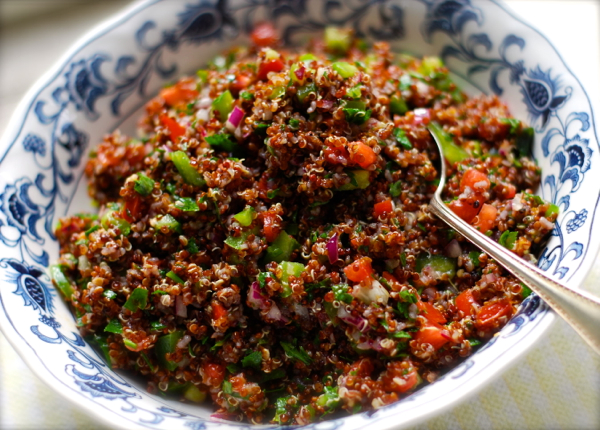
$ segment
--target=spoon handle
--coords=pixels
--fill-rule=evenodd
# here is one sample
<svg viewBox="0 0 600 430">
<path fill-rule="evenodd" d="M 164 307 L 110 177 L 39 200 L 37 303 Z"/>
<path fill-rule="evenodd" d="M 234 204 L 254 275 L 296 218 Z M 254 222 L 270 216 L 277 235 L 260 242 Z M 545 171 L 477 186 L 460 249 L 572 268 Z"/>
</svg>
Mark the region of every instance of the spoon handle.
<svg viewBox="0 0 600 430">
<path fill-rule="evenodd" d="M 540 269 L 526 262 L 515 254 L 489 238 L 475 229 L 451 211 L 443 202 L 440 196 L 436 193 L 430 204 L 430 209 L 433 213 L 466 238 L 485 252 L 519 279 L 546 302 L 549 306 L 568 322 L 595 351 L 600 355 L 600 300 L 584 291 L 577 291 L 558 283 L 551 279 Z"/>
</svg>

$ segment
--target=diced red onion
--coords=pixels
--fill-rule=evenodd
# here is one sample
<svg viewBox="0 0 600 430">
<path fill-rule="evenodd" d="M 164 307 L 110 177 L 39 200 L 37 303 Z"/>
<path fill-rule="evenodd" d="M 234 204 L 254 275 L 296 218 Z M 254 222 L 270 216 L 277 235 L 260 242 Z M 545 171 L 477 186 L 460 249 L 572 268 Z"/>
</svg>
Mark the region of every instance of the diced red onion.
<svg viewBox="0 0 600 430">
<path fill-rule="evenodd" d="M 235 421 L 239 422 L 238 415 L 227 412 L 217 412 L 210 415 L 211 418 L 219 419 L 229 421 Z"/>
<path fill-rule="evenodd" d="M 191 341 L 191 337 L 187 334 L 181 338 L 177 343 L 177 348 L 181 349 L 186 347 L 189 343 Z"/>
<path fill-rule="evenodd" d="M 231 124 L 234 130 L 235 129 L 239 126 L 244 116 L 244 111 L 239 108 L 240 107 L 235 106 L 231 112 L 227 121 L 227 123 Z"/>
<path fill-rule="evenodd" d="M 296 68 L 295 72 L 294 72 L 298 80 L 302 80 L 304 76 L 306 70 L 304 66 L 302 66 L 297 69 Z"/>
<path fill-rule="evenodd" d="M 414 303 L 410 305 L 408 309 L 409 313 L 409 318 L 414 319 L 416 319 L 418 313 L 418 309 L 416 303 L 415 305 Z"/>
<path fill-rule="evenodd" d="M 254 309 L 261 309 L 263 310 L 269 308 L 269 299 L 260 292 L 260 288 L 259 283 L 256 281 L 251 284 L 248 294 L 248 301 L 250 305 Z"/>
<path fill-rule="evenodd" d="M 329 110 L 333 108 L 334 104 L 334 102 L 330 100 L 322 100 L 318 102 L 318 107 L 324 110 Z"/>
<path fill-rule="evenodd" d="M 294 312 L 298 315 L 304 318 L 308 318 L 310 316 L 306 307 L 298 303 L 294 303 L 293 306 Z"/>
<path fill-rule="evenodd" d="M 446 339 L 448 340 L 452 340 L 452 338 L 448 333 L 446 330 L 442 330 L 441 332 L 440 330 L 440 336 L 441 336 Z"/>
<path fill-rule="evenodd" d="M 336 232 L 328 241 L 326 245 L 329 261 L 332 265 L 333 264 L 339 259 L 338 246 L 338 233 Z"/>
<path fill-rule="evenodd" d="M 414 119 L 415 117 L 414 124 L 416 125 L 429 123 L 430 115 L 430 113 L 428 109 L 424 108 L 418 108 L 413 111 L 414 113 Z"/>
<path fill-rule="evenodd" d="M 424 290 L 423 289 L 423 294 L 427 295 L 427 296 L 431 302 L 432 301 L 435 300 L 436 294 L 436 289 L 432 287 L 429 287 Z"/>
<path fill-rule="evenodd" d="M 177 296 L 175 306 L 176 304 L 176 315 L 185 318 L 187 317 L 187 308 L 183 302 L 183 298 L 181 295 Z"/>
<path fill-rule="evenodd" d="M 267 313 L 267 317 L 273 320 L 283 322 L 287 322 L 288 320 L 281 312 L 277 305 L 273 302 L 271 307 Z"/>
<path fill-rule="evenodd" d="M 544 227 L 547 229 L 551 230 L 554 228 L 554 224 L 544 217 L 541 217 L 539 220 L 543 227 Z"/>
<path fill-rule="evenodd" d="M 338 308 L 337 316 L 343 321 L 347 323 L 356 327 L 362 333 L 366 332 L 370 330 L 370 325 L 366 319 L 358 316 L 355 316 L 346 311 L 345 307 L 343 305 Z"/>
<path fill-rule="evenodd" d="M 491 273 L 483 275 L 481 279 L 485 282 L 489 284 L 489 283 L 493 283 L 497 280 L 497 276 L 495 274 Z"/>
<path fill-rule="evenodd" d="M 365 341 L 358 344 L 357 343 L 357 348 L 364 350 L 371 349 L 381 352 L 385 349 L 381 346 L 379 339 L 375 340 L 369 339 Z"/>
<path fill-rule="evenodd" d="M 516 212 L 521 210 L 523 207 L 522 196 L 520 192 L 519 194 L 515 195 L 515 196 L 512 200 L 512 210 Z"/>
<path fill-rule="evenodd" d="M 454 239 L 446 246 L 445 251 L 446 256 L 453 258 L 457 258 L 462 254 L 462 250 L 460 245 L 458 241 Z"/>
</svg>

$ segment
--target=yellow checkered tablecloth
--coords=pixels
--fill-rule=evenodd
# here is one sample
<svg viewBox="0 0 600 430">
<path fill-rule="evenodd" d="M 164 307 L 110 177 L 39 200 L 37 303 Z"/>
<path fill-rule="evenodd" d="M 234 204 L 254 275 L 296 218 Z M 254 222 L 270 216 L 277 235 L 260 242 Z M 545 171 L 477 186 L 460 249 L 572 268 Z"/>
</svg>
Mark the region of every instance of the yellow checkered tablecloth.
<svg viewBox="0 0 600 430">
<path fill-rule="evenodd" d="M 571 430 L 600 429 L 600 359 L 565 322 L 557 321 L 544 338 L 510 368 L 480 391 L 447 411 L 412 428 L 416 430 L 456 429 L 511 429 L 528 430 L 561 429 Z M 63 9 L 53 12 L 44 6 L 44 15 L 14 25 L 2 26 L 3 33 L 0 39 L 0 132 L 4 129 L 10 113 L 27 88 L 78 36 L 105 17 L 128 4 L 126 0 L 1 0 L 0 5 L 0 19 L 7 14 L 7 6 L 19 5 L 21 11 L 51 2 L 57 3 Z M 550 38 L 594 100 L 600 101 L 600 3 L 596 0 L 505 0 L 508 5 Z M 108 429 L 74 407 L 36 377 L 12 348 L 0 332 L 0 429 Z M 587 279 L 584 288 L 600 297 L 600 258 Z M 25 58 L 20 52 L 39 52 L 36 58 Z"/>
</svg>

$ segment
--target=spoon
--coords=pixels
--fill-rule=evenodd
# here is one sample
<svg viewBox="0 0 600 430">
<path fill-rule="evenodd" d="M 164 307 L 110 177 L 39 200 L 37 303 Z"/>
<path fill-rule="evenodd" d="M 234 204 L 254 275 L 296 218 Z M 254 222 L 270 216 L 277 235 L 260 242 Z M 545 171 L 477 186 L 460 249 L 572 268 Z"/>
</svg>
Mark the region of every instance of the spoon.
<svg viewBox="0 0 600 430">
<path fill-rule="evenodd" d="M 600 355 L 600 299 L 582 291 L 572 289 L 549 278 L 546 273 L 526 261 L 477 230 L 459 217 L 442 201 L 441 194 L 446 182 L 446 165 L 441 141 L 444 137 L 439 134 L 439 128 L 430 126 L 429 130 L 437 146 L 441 162 L 440 183 L 429 205 L 431 212 L 472 243 L 481 249 L 545 301 L 551 308 L 576 330 L 579 335 Z"/>
</svg>

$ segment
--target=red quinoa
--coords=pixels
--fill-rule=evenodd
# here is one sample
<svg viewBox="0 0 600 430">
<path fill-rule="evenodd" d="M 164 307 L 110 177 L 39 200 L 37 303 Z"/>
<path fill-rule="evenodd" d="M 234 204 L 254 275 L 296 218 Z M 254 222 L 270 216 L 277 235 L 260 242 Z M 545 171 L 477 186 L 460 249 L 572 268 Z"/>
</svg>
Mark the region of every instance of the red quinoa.
<svg viewBox="0 0 600 430">
<path fill-rule="evenodd" d="M 514 252 L 530 261 L 557 217 L 557 208 L 534 195 L 541 172 L 530 156 L 531 130 L 514 118 L 497 98 L 484 96 L 468 99 L 452 82 L 440 60 L 433 57 L 418 59 L 392 53 L 383 41 L 367 48 L 344 30 L 327 29 L 325 42 L 316 41 L 300 52 L 257 46 L 233 49 L 195 77 L 184 78 L 149 101 L 140 125 L 144 138 L 138 139 L 112 133 L 95 149 L 86 168 L 90 195 L 100 206 L 99 214 L 63 218 L 56 232 L 62 249 L 58 267 L 66 277 L 54 281 L 67 294 L 82 334 L 101 348 L 112 367 L 140 372 L 148 381 L 148 390 L 173 393 L 192 402 L 211 397 L 220 418 L 302 425 L 342 410 L 353 413 L 392 404 L 453 367 L 500 330 L 529 291 L 494 262 L 433 216 L 426 207 L 437 185 L 436 154 L 427 126 L 437 126 L 455 148 L 445 198 L 456 213 Z M 278 43 L 273 31 L 263 25 L 252 40 L 260 45 Z"/>
</svg>

